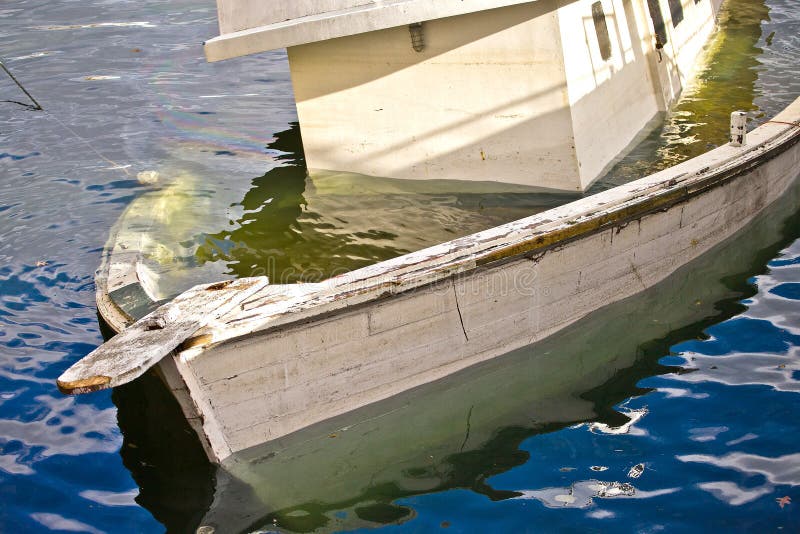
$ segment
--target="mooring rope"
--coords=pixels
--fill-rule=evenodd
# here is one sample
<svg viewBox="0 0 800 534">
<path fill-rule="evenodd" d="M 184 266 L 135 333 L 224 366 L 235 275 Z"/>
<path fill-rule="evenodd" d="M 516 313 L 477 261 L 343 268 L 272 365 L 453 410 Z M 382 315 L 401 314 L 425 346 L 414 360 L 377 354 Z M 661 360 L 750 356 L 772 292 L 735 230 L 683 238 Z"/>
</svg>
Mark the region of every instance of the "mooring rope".
<svg viewBox="0 0 800 534">
<path fill-rule="evenodd" d="M 33 102 L 34 106 L 13 100 L 4 100 L 1 102 L 6 102 L 13 103 L 27 107 L 31 109 L 44 112 L 47 117 L 57 122 L 74 137 L 82 142 L 98 157 L 112 165 L 114 169 L 118 169 L 124 172 L 126 176 L 131 176 L 127 169 L 123 166 L 100 153 L 89 141 L 81 136 L 70 127 L 54 115 L 45 110 L 34 97 L 30 94 L 5 65 L 0 58 L 0 66 L 25 95 Z"/>
<path fill-rule="evenodd" d="M 81 141 L 96 155 L 103 160 L 113 165 L 113 169 L 118 169 L 125 173 L 126 176 L 131 176 L 131 173 L 126 168 L 126 167 L 114 161 L 100 153 L 89 141 L 81 136 L 70 127 L 59 119 L 54 115 L 42 109 L 46 116 L 58 122 L 63 128 L 69 132 L 76 138 Z"/>
<path fill-rule="evenodd" d="M 22 91 L 34 104 L 34 106 L 27 106 L 33 108 L 34 110 L 38 110 L 43 111 L 42 107 L 36 100 L 24 87 L 16 78 L 5 65 L 0 58 L 0 66 L 12 80 Z M 22 105 L 27 105 L 17 101 L 7 100 L 6 102 L 16 103 Z"/>
</svg>

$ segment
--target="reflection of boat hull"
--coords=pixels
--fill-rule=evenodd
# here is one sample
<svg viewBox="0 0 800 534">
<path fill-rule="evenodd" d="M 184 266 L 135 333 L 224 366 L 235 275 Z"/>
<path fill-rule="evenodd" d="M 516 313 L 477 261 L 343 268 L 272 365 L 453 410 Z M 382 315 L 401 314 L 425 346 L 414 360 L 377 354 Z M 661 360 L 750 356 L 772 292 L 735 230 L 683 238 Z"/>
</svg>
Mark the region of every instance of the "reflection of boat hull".
<svg viewBox="0 0 800 534">
<path fill-rule="evenodd" d="M 774 120 L 750 133 L 746 147 L 725 146 L 651 176 L 509 224 L 361 269 L 319 284 L 268 286 L 236 303 L 236 290 L 227 290 L 232 309 L 187 336 L 175 333 L 187 328 L 170 304 L 156 311 L 68 370 L 59 380 L 63 390 L 81 391 L 111 387 L 130 381 L 182 342 L 181 351 L 160 361 L 167 380 L 215 460 L 435 380 L 469 366 L 545 338 L 599 308 L 651 287 L 685 264 L 735 234 L 785 191 L 797 176 L 800 128 L 789 124 L 800 119 L 800 99 Z M 201 286 L 194 294 L 206 299 L 208 291 Z M 187 292 L 180 306 L 194 298 Z M 133 341 L 135 350 L 125 348 Z"/>
</svg>

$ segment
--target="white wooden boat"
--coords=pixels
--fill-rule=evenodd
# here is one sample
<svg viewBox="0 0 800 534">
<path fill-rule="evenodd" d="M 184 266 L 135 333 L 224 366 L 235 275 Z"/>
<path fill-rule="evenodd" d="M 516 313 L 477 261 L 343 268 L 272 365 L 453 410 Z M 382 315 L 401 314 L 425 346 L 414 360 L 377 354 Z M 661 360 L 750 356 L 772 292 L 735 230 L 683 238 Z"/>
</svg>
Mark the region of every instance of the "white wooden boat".
<svg viewBox="0 0 800 534">
<path fill-rule="evenodd" d="M 272 285 L 260 277 L 195 287 L 125 329 L 128 318 L 109 296 L 109 290 L 137 287 L 136 260 L 131 254 L 109 261 L 97 283 L 100 312 L 114 329 L 124 331 L 71 367 L 57 380 L 61 391 L 81 393 L 122 385 L 156 365 L 213 461 L 436 380 L 475 364 L 541 340 L 596 310 L 647 289 L 737 233 L 784 194 L 800 173 L 800 98 L 773 119 L 749 133 L 743 145 L 728 144 L 673 167 L 625 185 L 523 219 L 314 284 Z"/>
<path fill-rule="evenodd" d="M 202 502 L 203 520 L 195 513 L 176 514 L 167 529 L 192 532 L 200 525 L 222 532 L 273 530 L 275 524 L 288 530 L 349 530 L 412 518 L 415 514 L 396 501 L 421 494 L 467 488 L 493 499 L 515 497 L 517 488 L 500 489 L 486 479 L 486 474 L 500 473 L 527 460 L 522 443 L 531 437 L 589 421 L 591 432 L 619 434 L 634 430 L 637 419 L 648 416 L 643 410 L 625 409 L 626 399 L 644 392 L 638 385 L 641 379 L 660 373 L 675 373 L 679 368 L 655 364 L 675 343 L 700 336 L 707 327 L 740 312 L 740 300 L 753 294 L 749 278 L 764 271 L 764 264 L 798 237 L 800 182 L 796 181 L 781 197 L 741 233 L 688 264 L 651 289 L 603 308 L 539 343 L 487 361 L 440 380 L 228 457 L 210 476 L 203 449 L 185 423 L 179 406 L 155 375 L 146 376 L 115 391 L 119 422 L 125 441 L 120 453 L 140 486 L 140 503 L 174 502 L 165 495 L 180 495 L 180 502 Z M 165 508 L 154 505 L 150 512 L 161 518 Z M 599 480 L 614 481 L 598 473 Z M 635 483 L 628 490 L 638 492 Z"/>
<path fill-rule="evenodd" d="M 655 287 L 604 308 L 541 342 L 483 363 L 435 383 L 424 386 L 228 458 L 217 471 L 213 501 L 201 524 L 242 533 L 256 526 L 269 527 L 273 519 L 290 529 L 293 516 L 325 530 L 343 530 L 376 525 L 360 509 L 378 501 L 402 517 L 404 510 L 395 499 L 468 487 L 493 499 L 515 497 L 517 487 L 500 490 L 474 473 L 499 473 L 527 459 L 520 444 L 532 436 L 589 421 L 592 433 L 629 433 L 646 411 L 621 408 L 627 399 L 643 391 L 636 386 L 641 378 L 677 370 L 667 366 L 652 367 L 675 341 L 697 336 L 710 324 L 734 314 L 726 300 L 738 302 L 753 268 L 763 269 L 764 258 L 773 258 L 786 242 L 786 219 L 797 212 L 800 184 L 795 182 L 785 194 L 741 234 L 687 265 Z M 347 509 L 346 520 L 333 512 Z M 635 483 L 628 490 L 638 494 Z"/>
<path fill-rule="evenodd" d="M 660 113 L 669 108 L 687 84 L 712 30 L 722 0 L 275 0 L 217 0 L 221 34 L 205 43 L 206 58 L 214 61 L 286 47 L 309 172 L 328 170 L 404 179 L 445 179 L 512 183 L 564 191 L 585 191 Z"/>
</svg>

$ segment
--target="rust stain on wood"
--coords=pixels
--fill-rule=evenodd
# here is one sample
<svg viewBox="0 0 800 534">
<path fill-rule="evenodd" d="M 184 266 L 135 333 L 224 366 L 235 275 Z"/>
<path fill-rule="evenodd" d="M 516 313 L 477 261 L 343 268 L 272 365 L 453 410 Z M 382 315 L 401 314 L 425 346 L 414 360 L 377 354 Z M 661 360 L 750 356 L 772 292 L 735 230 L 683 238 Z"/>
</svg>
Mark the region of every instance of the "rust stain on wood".
<svg viewBox="0 0 800 534">
<path fill-rule="evenodd" d="M 73 381 L 63 382 L 61 380 L 57 380 L 57 386 L 62 393 L 69 394 L 79 394 L 102 390 L 107 388 L 111 381 L 111 378 L 107 376 L 94 376 L 87 378 Z"/>
<path fill-rule="evenodd" d="M 216 283 L 210 285 L 205 288 L 206 291 L 216 291 L 224 289 L 228 287 L 234 281 L 232 280 Z"/>
<path fill-rule="evenodd" d="M 207 345 L 211 343 L 214 337 L 210 334 L 203 334 L 201 335 L 194 336 L 187 339 L 178 346 L 178 352 L 182 351 L 187 350 L 194 347 Z"/>
</svg>

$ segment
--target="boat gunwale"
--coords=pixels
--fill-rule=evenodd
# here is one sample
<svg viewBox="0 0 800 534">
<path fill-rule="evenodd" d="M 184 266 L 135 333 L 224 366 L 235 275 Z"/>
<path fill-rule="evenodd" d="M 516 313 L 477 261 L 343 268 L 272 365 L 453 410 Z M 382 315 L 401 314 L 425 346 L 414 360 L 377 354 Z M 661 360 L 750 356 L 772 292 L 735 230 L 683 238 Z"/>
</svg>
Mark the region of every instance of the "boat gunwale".
<svg viewBox="0 0 800 534">
<path fill-rule="evenodd" d="M 650 214 L 667 210 L 733 180 L 790 149 L 800 140 L 800 97 L 772 120 L 747 134 L 752 137 L 761 135 L 765 138 L 756 143 L 738 147 L 725 145 L 643 178 L 522 219 L 365 267 L 318 283 L 306 284 L 308 291 L 281 299 L 272 294 L 278 286 L 267 286 L 264 298 L 256 294 L 216 324 L 200 331 L 198 335 L 212 334 L 210 341 L 184 355 L 189 359 L 210 347 L 252 334 L 265 335 L 279 328 L 321 320 L 340 312 L 345 307 L 349 310 L 458 277 L 500 267 L 508 263 L 545 253 L 574 241 L 629 224 Z M 601 203 L 586 211 L 554 219 L 545 219 L 549 214 L 623 191 L 631 193 L 614 203 Z M 713 155 L 733 151 L 731 156 L 701 167 L 693 172 L 684 170 Z M 505 235 L 481 241 L 480 236 L 508 229 Z M 788 113 L 793 113 L 796 121 L 778 121 Z M 537 234 L 536 226 L 555 225 Z M 266 303 L 257 306 L 258 298 L 267 299 Z M 525 233 L 516 241 L 517 233 Z M 382 267 L 383 272 L 371 272 Z"/>
<path fill-rule="evenodd" d="M 616 228 L 625 226 L 653 213 L 663 212 L 677 205 L 687 202 L 692 198 L 724 184 L 764 162 L 768 161 L 784 151 L 780 151 L 745 168 L 731 169 L 725 180 L 714 181 L 708 187 L 698 188 L 686 194 L 633 214 L 623 219 L 615 219 L 582 233 L 577 233 L 568 237 L 503 255 L 499 258 L 476 263 L 473 269 L 452 272 L 434 280 L 399 291 L 390 291 L 398 286 L 396 282 L 383 283 L 388 290 L 374 298 L 347 305 L 347 311 L 354 312 L 372 305 L 377 302 L 432 287 L 438 284 L 445 284 L 453 279 L 471 276 L 476 273 L 492 270 L 522 259 L 538 262 L 547 252 L 556 250 L 572 242 Z M 198 347 L 202 349 L 216 348 L 228 343 L 234 343 L 251 334 L 268 335 L 279 330 L 325 320 L 334 317 L 343 311 L 341 307 L 302 317 L 294 321 L 282 322 L 231 337 L 220 338 L 218 332 L 213 327 L 200 331 L 183 345 L 187 349 Z M 363 292 L 357 290 L 343 295 L 343 299 L 359 295 Z M 787 149 L 800 141 L 800 135 L 794 137 Z M 230 323 L 247 320 L 252 317 L 243 317 L 238 319 L 231 319 Z M 286 315 L 296 313 L 296 310 L 287 310 Z M 205 338 L 207 343 L 199 343 L 200 338 Z M 373 291 L 375 287 L 368 287 L 365 291 Z M 208 337 L 211 332 L 217 332 L 213 337 Z M 195 354 L 187 354 L 189 360 Z M 528 241 L 519 245 L 529 245 Z"/>
<path fill-rule="evenodd" d="M 486 270 L 500 267 L 508 262 L 529 259 L 577 240 L 617 227 L 622 227 L 649 214 L 664 211 L 729 182 L 787 151 L 800 141 L 800 101 L 799 97 L 774 119 L 750 132 L 751 144 L 740 147 L 722 146 L 674 166 L 634 181 L 572 202 L 535 215 L 388 260 L 316 283 L 266 286 L 241 301 L 240 305 L 190 335 L 174 351 L 184 363 L 209 349 L 253 335 L 268 335 L 278 329 L 302 325 L 345 312 L 355 311 L 366 305 Z M 116 274 L 125 280 L 138 275 L 137 263 L 142 255 L 119 248 L 119 254 L 129 263 L 113 262 L 116 248 L 112 247 L 97 278 L 98 310 L 121 312 L 114 318 L 103 317 L 116 330 L 123 330 L 127 325 L 113 324 L 125 319 L 125 313 L 107 291 L 112 268 L 116 265 Z M 121 287 L 140 285 L 145 289 L 141 280 Z M 126 364 L 120 361 L 122 372 Z"/>
</svg>

